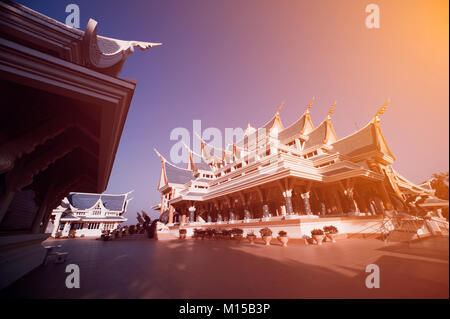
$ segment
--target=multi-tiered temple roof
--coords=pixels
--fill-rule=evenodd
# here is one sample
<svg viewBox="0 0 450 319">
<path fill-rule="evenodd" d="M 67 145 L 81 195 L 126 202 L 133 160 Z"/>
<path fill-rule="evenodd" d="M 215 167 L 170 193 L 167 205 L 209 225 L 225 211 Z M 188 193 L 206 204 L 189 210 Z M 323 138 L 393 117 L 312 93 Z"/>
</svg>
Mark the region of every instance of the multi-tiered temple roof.
<svg viewBox="0 0 450 319">
<path fill-rule="evenodd" d="M 385 140 L 380 127 L 380 115 L 384 113 L 387 102 L 364 127 L 347 136 L 339 139 L 332 124 L 332 116 L 336 103 L 331 108 L 326 117 L 318 126 L 314 126 L 310 115 L 311 101 L 302 116 L 287 127 L 283 125 L 279 113 L 283 104 L 267 123 L 257 129 L 248 124 L 243 139 L 219 151 L 223 156 L 211 155 L 212 148 L 202 140 L 201 154 L 197 154 L 188 148 L 188 164 L 186 169 L 173 164 L 157 152 L 161 159 L 161 176 L 158 188 L 163 198 L 158 208 L 163 212 L 173 204 L 182 210 L 183 205 L 190 206 L 196 203 L 203 203 L 211 210 L 212 205 L 217 208 L 222 206 L 219 201 L 239 201 L 241 206 L 248 207 L 252 199 L 258 197 L 260 202 L 264 202 L 265 191 L 270 194 L 279 191 L 283 194 L 289 194 L 297 188 L 299 193 L 311 191 L 318 202 L 327 202 L 336 209 L 345 210 L 346 198 L 358 206 L 353 196 L 354 190 L 358 189 L 360 205 L 368 209 L 370 202 L 364 203 L 363 197 L 374 193 L 383 198 L 384 206 L 394 206 L 399 209 L 404 206 L 408 196 L 413 195 L 433 196 L 433 191 L 429 188 L 410 182 L 397 173 L 390 165 L 396 160 Z M 326 192 L 334 195 L 327 199 Z M 218 154 L 218 150 L 214 148 L 214 154 Z M 334 188 L 331 193 L 328 188 Z"/>
</svg>

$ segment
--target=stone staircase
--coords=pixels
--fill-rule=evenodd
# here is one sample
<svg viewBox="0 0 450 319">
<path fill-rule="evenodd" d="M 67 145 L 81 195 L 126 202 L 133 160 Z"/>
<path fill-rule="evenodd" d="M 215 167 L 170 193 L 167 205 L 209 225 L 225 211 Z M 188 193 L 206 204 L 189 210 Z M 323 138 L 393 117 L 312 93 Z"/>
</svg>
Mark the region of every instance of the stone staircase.
<svg viewBox="0 0 450 319">
<path fill-rule="evenodd" d="M 385 242 L 409 242 L 415 239 L 419 239 L 425 236 L 448 236 L 448 222 L 439 220 L 429 219 L 425 219 L 404 214 L 390 218 L 393 228 L 385 240 Z"/>
</svg>

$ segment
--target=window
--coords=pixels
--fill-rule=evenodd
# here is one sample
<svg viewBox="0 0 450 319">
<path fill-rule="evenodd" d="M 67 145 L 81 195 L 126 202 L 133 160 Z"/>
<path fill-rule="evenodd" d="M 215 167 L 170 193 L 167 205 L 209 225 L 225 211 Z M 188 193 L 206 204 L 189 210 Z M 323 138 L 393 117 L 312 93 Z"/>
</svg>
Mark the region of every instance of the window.
<svg viewBox="0 0 450 319">
<path fill-rule="evenodd" d="M 72 224 L 71 225 L 71 230 L 75 230 L 82 229 L 83 227 L 83 223 L 74 223 Z"/>
<path fill-rule="evenodd" d="M 89 223 L 88 225 L 88 229 L 99 229 L 100 223 Z"/>
</svg>

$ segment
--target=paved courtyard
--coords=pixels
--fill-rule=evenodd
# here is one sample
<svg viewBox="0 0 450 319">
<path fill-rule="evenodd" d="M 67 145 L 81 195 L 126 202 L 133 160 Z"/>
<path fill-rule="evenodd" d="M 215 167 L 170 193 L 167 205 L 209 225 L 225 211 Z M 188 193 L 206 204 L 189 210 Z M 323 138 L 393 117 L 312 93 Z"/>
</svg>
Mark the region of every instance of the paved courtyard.
<svg viewBox="0 0 450 319">
<path fill-rule="evenodd" d="M 125 239 L 106 242 L 94 239 L 50 240 L 44 244 L 63 244 L 59 250 L 69 252 L 67 264 L 49 264 L 38 268 L 0 292 L 0 298 L 449 298 L 449 238 L 431 238 L 409 244 L 392 243 L 385 245 L 382 241 L 371 239 L 349 239 L 317 246 L 306 246 L 295 242 L 284 248 L 277 242 L 268 247 L 259 242 L 254 245 L 223 240 L 219 241 L 205 240 L 163 241 L 129 237 Z M 79 265 L 81 288 L 68 289 L 65 285 L 65 265 L 71 263 Z M 368 289 L 365 285 L 367 264 L 377 264 L 380 269 L 380 289 Z"/>
</svg>

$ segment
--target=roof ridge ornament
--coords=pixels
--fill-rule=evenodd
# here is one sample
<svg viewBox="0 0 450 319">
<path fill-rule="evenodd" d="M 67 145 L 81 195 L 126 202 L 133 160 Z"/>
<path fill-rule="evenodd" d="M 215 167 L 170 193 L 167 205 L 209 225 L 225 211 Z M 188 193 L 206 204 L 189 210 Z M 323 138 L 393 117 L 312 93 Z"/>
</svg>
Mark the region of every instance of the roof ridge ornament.
<svg viewBox="0 0 450 319">
<path fill-rule="evenodd" d="M 97 35 L 97 30 L 98 22 L 91 18 L 89 20 L 84 33 L 82 41 L 83 51 L 84 57 L 88 65 L 96 69 L 101 72 L 111 76 L 117 77 L 121 71 L 128 55 L 134 53 L 134 47 L 138 47 L 142 50 L 146 50 L 160 45 L 161 47 L 162 43 L 155 43 L 139 41 L 128 41 L 105 37 Z"/>
<path fill-rule="evenodd" d="M 158 152 L 156 148 L 154 148 L 154 150 L 158 157 L 159 156 L 160 157 L 162 161 L 166 162 L 166 160 L 163 155 L 162 155 Z"/>
<path fill-rule="evenodd" d="M 388 98 L 388 99 L 384 105 L 378 110 L 374 117 L 374 118 L 377 123 L 380 122 L 380 115 L 384 114 L 385 111 L 390 102 L 390 98 Z"/>
<path fill-rule="evenodd" d="M 311 101 L 310 102 L 307 106 L 306 111 L 305 109 L 305 113 L 309 113 L 309 109 L 311 108 L 314 101 L 315 101 L 315 97 L 313 96 Z"/>
<path fill-rule="evenodd" d="M 279 114 L 285 103 L 285 101 L 282 101 L 280 105 L 277 110 L 276 115 L 280 115 Z"/>
<path fill-rule="evenodd" d="M 335 101 L 333 105 L 331 107 L 327 114 L 327 119 L 331 119 L 331 115 L 334 113 L 335 107 L 337 102 Z"/>
</svg>

